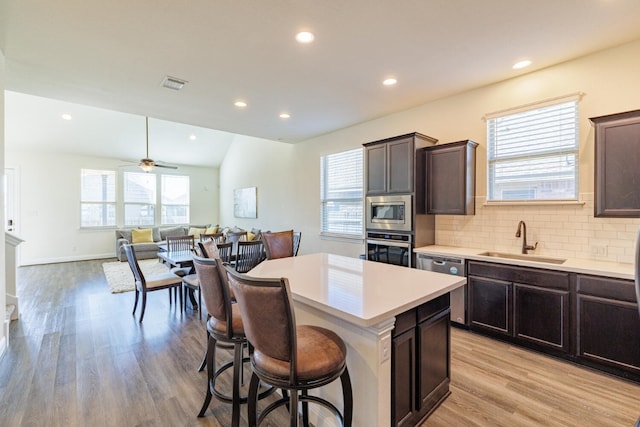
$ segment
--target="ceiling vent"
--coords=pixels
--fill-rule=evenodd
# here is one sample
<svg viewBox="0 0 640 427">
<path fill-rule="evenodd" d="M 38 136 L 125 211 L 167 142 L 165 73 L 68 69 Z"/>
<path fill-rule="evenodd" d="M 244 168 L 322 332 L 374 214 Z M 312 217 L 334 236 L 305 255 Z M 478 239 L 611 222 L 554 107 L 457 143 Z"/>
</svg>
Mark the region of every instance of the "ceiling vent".
<svg viewBox="0 0 640 427">
<path fill-rule="evenodd" d="M 169 76 L 166 76 L 163 80 L 161 84 L 163 87 L 175 90 L 181 90 L 183 87 L 187 82 L 188 81 L 177 78 Z"/>
</svg>

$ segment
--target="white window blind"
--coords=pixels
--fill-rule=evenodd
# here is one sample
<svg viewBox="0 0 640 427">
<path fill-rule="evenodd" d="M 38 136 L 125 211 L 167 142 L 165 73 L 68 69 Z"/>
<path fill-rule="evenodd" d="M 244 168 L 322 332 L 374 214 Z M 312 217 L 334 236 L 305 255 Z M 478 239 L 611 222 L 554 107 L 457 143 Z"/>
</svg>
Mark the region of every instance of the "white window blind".
<svg viewBox="0 0 640 427">
<path fill-rule="evenodd" d="M 578 98 L 574 97 L 569 100 L 565 99 L 552 104 L 547 103 L 487 118 L 488 201 L 541 200 L 578 200 Z"/>
<path fill-rule="evenodd" d="M 128 226 L 151 225 L 155 225 L 156 187 L 156 175 L 151 173 L 125 172 L 124 175 L 124 225 Z"/>
<path fill-rule="evenodd" d="M 189 176 L 173 175 L 161 175 L 161 224 L 189 224 L 190 188 Z"/>
<path fill-rule="evenodd" d="M 362 237 L 363 231 L 363 148 L 327 155 L 321 157 L 321 234 L 349 237 Z"/>
<path fill-rule="evenodd" d="M 116 225 L 116 171 L 86 169 L 81 169 L 81 227 L 107 227 Z"/>
</svg>

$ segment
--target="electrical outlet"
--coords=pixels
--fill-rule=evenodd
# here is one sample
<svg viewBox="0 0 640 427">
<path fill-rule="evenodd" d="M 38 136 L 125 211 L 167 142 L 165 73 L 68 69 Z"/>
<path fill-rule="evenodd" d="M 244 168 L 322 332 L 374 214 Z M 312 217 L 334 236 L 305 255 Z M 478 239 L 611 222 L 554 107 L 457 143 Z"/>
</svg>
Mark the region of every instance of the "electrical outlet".
<svg viewBox="0 0 640 427">
<path fill-rule="evenodd" d="M 388 335 L 381 339 L 380 344 L 380 363 L 386 362 L 386 361 L 390 360 L 391 352 L 391 337 L 392 336 Z"/>
<path fill-rule="evenodd" d="M 603 257 L 607 256 L 607 246 L 605 245 L 592 245 L 591 248 L 591 254 L 596 257 Z"/>
</svg>

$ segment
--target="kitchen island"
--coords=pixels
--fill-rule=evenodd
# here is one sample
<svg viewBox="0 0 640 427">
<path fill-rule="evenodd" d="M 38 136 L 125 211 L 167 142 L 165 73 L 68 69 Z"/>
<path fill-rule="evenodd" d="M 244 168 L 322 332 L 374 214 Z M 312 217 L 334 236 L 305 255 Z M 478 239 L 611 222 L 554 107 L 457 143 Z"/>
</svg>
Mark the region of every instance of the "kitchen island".
<svg viewBox="0 0 640 427">
<path fill-rule="evenodd" d="M 434 301 L 441 305 L 445 300 L 448 313 L 448 292 L 465 284 L 466 278 L 424 271 L 325 253 L 320 253 L 265 261 L 249 272 L 252 277 L 286 277 L 289 281 L 295 308 L 297 324 L 314 324 L 334 330 L 347 344 L 347 365 L 350 372 L 354 395 L 353 426 L 390 426 L 392 417 L 392 398 L 396 400 L 403 397 L 392 395 L 392 370 L 392 358 L 396 344 L 392 339 L 396 318 L 402 319 L 404 325 L 413 314 L 414 323 L 418 312 L 424 313 L 429 310 L 418 310 Z M 340 385 L 334 383 L 319 389 L 317 393 L 330 399 L 340 408 L 342 404 Z M 447 350 L 445 363 L 447 374 L 449 364 L 448 333 L 434 335 L 444 342 L 428 343 Z M 441 398 L 434 402 L 427 402 L 435 408 L 448 393 L 448 379 L 438 391 Z M 316 419 L 315 425 L 333 425 L 334 419 L 323 419 L 319 424 Z M 310 407 L 311 416 L 318 416 L 316 408 Z M 417 405 L 412 399 L 407 404 L 414 410 Z M 443 365 L 441 360 L 434 365 Z M 448 331 L 448 319 L 445 325 Z"/>
</svg>

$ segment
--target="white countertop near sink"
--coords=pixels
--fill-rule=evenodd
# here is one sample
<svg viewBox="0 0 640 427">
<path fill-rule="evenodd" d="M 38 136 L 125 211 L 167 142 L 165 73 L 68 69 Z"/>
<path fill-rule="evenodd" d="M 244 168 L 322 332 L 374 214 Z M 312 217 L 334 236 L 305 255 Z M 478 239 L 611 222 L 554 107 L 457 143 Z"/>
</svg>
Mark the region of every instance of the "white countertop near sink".
<svg viewBox="0 0 640 427">
<path fill-rule="evenodd" d="M 482 255 L 481 254 L 490 250 L 484 249 L 435 245 L 430 245 L 422 247 L 415 248 L 414 252 L 419 253 L 423 253 L 431 255 L 456 257 L 471 260 L 476 260 L 520 266 L 549 269 L 559 271 L 563 271 L 634 280 L 634 265 L 629 263 L 620 263 L 587 259 L 569 258 L 562 264 L 549 263 L 516 259 L 511 259 Z M 542 257 L 547 255 L 538 254 Z M 533 252 L 532 255 L 538 255 Z"/>
</svg>

